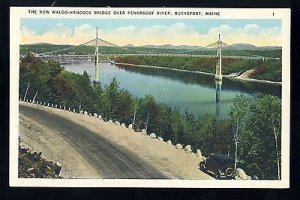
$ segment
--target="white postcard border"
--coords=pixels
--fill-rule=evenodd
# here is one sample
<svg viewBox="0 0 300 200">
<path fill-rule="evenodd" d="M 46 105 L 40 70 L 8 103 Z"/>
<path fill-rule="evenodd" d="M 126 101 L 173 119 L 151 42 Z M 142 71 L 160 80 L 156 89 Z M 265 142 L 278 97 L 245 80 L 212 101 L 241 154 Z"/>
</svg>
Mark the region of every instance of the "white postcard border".
<svg viewBox="0 0 300 200">
<path fill-rule="evenodd" d="M 28 186 L 37 187 L 150 187 L 173 188 L 289 188 L 290 164 L 290 9 L 260 9 L 200 8 L 63 8 L 53 7 L 49 8 L 37 7 L 11 7 L 10 12 L 10 107 L 10 128 L 9 162 L 9 182 L 10 186 L 19 186 L 24 187 Z M 106 19 L 108 18 L 121 19 L 139 18 L 144 19 L 150 18 L 179 19 L 278 19 L 282 20 L 282 64 L 285 68 L 282 71 L 282 134 L 282 139 L 281 143 L 282 151 L 282 180 L 271 181 L 269 180 L 256 180 L 242 181 L 236 180 L 232 181 L 216 180 L 152 180 L 129 179 L 40 179 L 18 178 L 18 147 L 19 115 L 18 98 L 19 90 L 19 55 L 20 33 L 20 18 L 50 18 L 97 18 Z M 94 15 L 90 16 L 33 14 L 28 13 L 28 9 L 43 10 L 88 10 L 92 11 L 101 10 L 109 10 L 113 11 L 122 10 L 128 11 L 132 10 L 177 11 L 195 11 L 204 12 L 209 11 L 216 12 L 220 12 L 222 16 L 160 16 L 156 15 L 152 16 L 143 15 L 137 16 L 126 15 L 122 16 L 103 15 L 103 16 Z"/>
</svg>

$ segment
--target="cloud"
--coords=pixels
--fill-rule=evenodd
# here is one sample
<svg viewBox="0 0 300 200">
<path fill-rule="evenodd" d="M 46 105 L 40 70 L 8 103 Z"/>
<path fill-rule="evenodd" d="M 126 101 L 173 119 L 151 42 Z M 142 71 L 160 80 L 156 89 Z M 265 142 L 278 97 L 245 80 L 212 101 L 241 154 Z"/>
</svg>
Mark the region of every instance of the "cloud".
<svg viewBox="0 0 300 200">
<path fill-rule="evenodd" d="M 225 33 L 231 32 L 233 31 L 233 27 L 232 29 L 229 25 L 225 24 L 218 27 L 215 27 L 208 30 L 208 34 L 206 35 L 215 35 L 221 33 L 225 35 Z"/>
<path fill-rule="evenodd" d="M 222 25 L 218 27 L 211 28 L 208 32 L 208 33 L 203 35 L 203 39 L 208 41 L 211 37 L 211 35 L 216 35 L 221 34 L 222 40 L 228 44 L 241 43 L 248 43 L 253 44 L 258 46 L 277 45 L 281 46 L 281 32 L 279 27 L 271 27 L 263 28 L 255 24 L 248 24 L 243 27 L 236 28 L 228 26 L 229 25 Z"/>
<path fill-rule="evenodd" d="M 90 34 L 95 32 L 95 28 L 92 26 L 88 24 L 84 24 L 78 27 L 75 27 L 74 31 L 74 35 L 72 36 L 81 37 L 90 36 L 92 35 Z"/>
<path fill-rule="evenodd" d="M 255 24 L 248 24 L 244 27 L 244 31 L 249 32 L 259 31 L 260 28 L 261 27 Z"/>
<path fill-rule="evenodd" d="M 58 24 L 55 29 L 50 30 L 50 31 L 45 33 L 43 36 L 45 37 L 52 38 L 50 37 L 57 38 L 64 38 L 64 39 L 68 38 L 72 36 L 72 29 L 66 27 L 62 24 Z"/>
<path fill-rule="evenodd" d="M 103 32 L 104 39 L 111 41 L 116 44 L 124 45 L 129 43 L 137 45 L 154 44 L 172 44 L 176 45 L 187 44 L 194 44 L 197 39 L 199 42 L 200 35 L 194 27 L 187 26 L 183 23 L 177 23 L 169 26 L 161 25 L 156 25 L 142 28 L 138 28 L 133 26 L 123 27 L 113 30 L 107 30 Z"/>
<path fill-rule="evenodd" d="M 21 30 L 21 42 L 26 44 L 27 43 L 36 43 L 43 42 L 57 44 L 78 44 L 78 42 L 85 42 L 88 40 L 86 39 L 91 40 L 91 34 L 87 32 L 93 30 L 94 32 L 93 28 L 88 27 L 91 26 L 85 24 L 75 28 L 74 30 L 65 26 L 63 23 L 59 23 L 54 27 L 48 31 L 42 34 L 37 34 L 35 30 L 30 30 L 26 27 L 22 27 Z"/>
<path fill-rule="evenodd" d="M 34 35 L 36 32 L 33 30 L 32 30 L 25 26 L 24 25 L 21 29 L 21 36 L 28 35 Z"/>
<path fill-rule="evenodd" d="M 63 27 L 63 23 L 61 22 L 55 25 L 58 27 Z"/>
<path fill-rule="evenodd" d="M 248 24 L 243 27 L 232 27 L 226 24 L 211 28 L 205 33 L 200 33 L 195 27 L 186 25 L 185 23 L 180 22 L 168 26 L 164 25 L 156 25 L 142 28 L 134 26 L 125 26 L 114 29 L 99 29 L 99 37 L 107 41 L 120 45 L 132 44 L 136 45 L 155 44 L 194 45 L 205 46 L 217 40 L 218 38 L 218 34 L 221 34 L 222 40 L 228 44 L 239 43 L 249 43 L 260 46 L 269 45 L 281 45 L 281 32 L 280 27 L 261 27 L 255 24 Z M 22 27 L 21 29 L 22 43 L 47 42 L 58 44 L 80 44 L 95 38 L 95 27 L 88 24 L 83 24 L 72 29 L 68 28 L 62 23 L 58 23 L 54 28 L 40 35 L 33 30 L 28 29 L 28 27 Z"/>
</svg>

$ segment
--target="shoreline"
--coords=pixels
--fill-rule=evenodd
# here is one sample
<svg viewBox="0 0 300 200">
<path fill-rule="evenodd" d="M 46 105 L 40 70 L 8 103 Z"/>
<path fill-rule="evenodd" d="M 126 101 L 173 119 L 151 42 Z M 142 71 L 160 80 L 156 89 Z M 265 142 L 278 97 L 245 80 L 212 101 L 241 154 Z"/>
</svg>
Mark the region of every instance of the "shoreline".
<svg viewBox="0 0 300 200">
<path fill-rule="evenodd" d="M 179 69 L 163 67 L 159 66 L 140 65 L 136 64 L 125 63 L 121 63 L 113 62 L 113 64 L 117 65 L 132 66 L 144 68 L 161 69 L 165 70 L 183 72 L 188 73 L 201 74 L 213 76 L 215 76 L 215 74 L 206 72 L 196 71 Z M 240 78 L 239 76 L 227 75 L 223 75 L 223 78 L 227 78 L 228 79 L 241 81 L 248 82 L 252 82 L 268 84 L 277 85 L 282 85 L 282 82 L 277 82 L 273 81 L 256 79 L 248 78 Z"/>
</svg>

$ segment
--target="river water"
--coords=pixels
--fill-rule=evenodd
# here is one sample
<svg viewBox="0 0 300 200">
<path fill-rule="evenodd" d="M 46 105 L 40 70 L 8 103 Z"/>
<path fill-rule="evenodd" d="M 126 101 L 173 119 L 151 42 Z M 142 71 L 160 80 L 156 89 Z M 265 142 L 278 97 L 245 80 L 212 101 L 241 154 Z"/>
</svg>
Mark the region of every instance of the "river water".
<svg viewBox="0 0 300 200">
<path fill-rule="evenodd" d="M 214 76 L 165 70 L 152 69 L 148 68 L 128 67 L 118 67 L 114 64 L 100 62 L 100 81 L 102 85 L 107 84 L 115 77 L 120 84 L 120 87 L 127 89 L 132 95 L 139 97 L 143 97 L 146 95 L 151 95 L 159 102 L 178 109 L 182 112 L 188 111 L 197 116 L 201 114 L 209 113 L 210 114 L 215 115 L 219 118 L 224 119 L 229 117 L 230 108 L 232 105 L 233 99 L 236 95 L 243 94 L 247 96 L 252 96 L 260 94 L 269 94 L 281 97 L 281 86 L 227 79 L 223 78 L 221 88 L 219 102 L 216 101 L 216 86 Z M 94 74 L 94 62 L 85 62 L 83 63 L 79 63 L 65 64 L 64 67 L 69 71 L 82 74 L 86 70 L 92 81 Z"/>
</svg>

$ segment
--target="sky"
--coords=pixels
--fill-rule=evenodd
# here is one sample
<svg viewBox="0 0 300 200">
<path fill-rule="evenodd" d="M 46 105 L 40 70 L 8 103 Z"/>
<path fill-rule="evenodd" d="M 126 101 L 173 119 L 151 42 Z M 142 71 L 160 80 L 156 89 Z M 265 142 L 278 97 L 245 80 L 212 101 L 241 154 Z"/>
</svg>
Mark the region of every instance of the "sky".
<svg viewBox="0 0 300 200">
<path fill-rule="evenodd" d="M 96 27 L 99 27 L 99 38 L 120 46 L 131 44 L 138 46 L 150 44 L 155 45 L 171 44 L 174 45 L 188 45 L 205 46 L 216 41 L 220 32 L 222 41 L 228 44 L 241 43 L 249 43 L 258 46 L 281 46 L 281 20 L 259 19 L 252 20 L 250 19 L 225 19 L 193 19 L 189 20 L 173 19 L 56 19 L 45 19 L 21 18 L 21 43 L 24 44 L 38 43 L 43 42 L 57 44 L 68 44 L 77 45 L 86 42 L 95 38 Z"/>
</svg>

